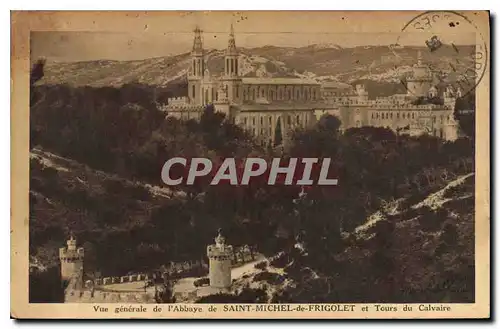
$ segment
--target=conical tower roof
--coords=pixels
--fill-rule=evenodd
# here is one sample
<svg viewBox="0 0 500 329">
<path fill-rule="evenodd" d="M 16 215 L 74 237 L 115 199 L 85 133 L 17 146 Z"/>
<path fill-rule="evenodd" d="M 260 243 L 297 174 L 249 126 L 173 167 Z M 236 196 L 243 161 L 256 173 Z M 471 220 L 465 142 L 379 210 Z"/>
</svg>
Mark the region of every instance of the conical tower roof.
<svg viewBox="0 0 500 329">
<path fill-rule="evenodd" d="M 231 24 L 229 37 L 228 41 L 227 54 L 229 55 L 233 55 L 237 54 L 237 50 L 235 41 L 234 30 L 233 24 Z"/>
<path fill-rule="evenodd" d="M 196 28 L 194 30 L 194 38 L 192 52 L 194 54 L 202 54 L 203 52 L 202 32 L 202 31 L 197 25 Z"/>
</svg>

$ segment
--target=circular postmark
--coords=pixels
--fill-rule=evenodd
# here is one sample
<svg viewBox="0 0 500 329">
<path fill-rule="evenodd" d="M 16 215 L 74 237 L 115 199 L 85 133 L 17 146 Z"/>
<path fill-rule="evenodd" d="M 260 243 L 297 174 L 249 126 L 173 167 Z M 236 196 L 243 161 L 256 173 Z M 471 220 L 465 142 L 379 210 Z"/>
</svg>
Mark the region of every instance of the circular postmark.
<svg viewBox="0 0 500 329">
<path fill-rule="evenodd" d="M 406 49 L 405 56 L 414 58 L 414 64 L 405 84 L 409 93 L 413 93 L 418 96 L 434 87 L 452 91 L 458 96 L 462 96 L 474 90 L 484 76 L 488 62 L 486 41 L 475 24 L 465 16 L 459 13 L 451 11 L 429 11 L 416 16 L 403 27 L 396 43 L 400 49 Z"/>
</svg>

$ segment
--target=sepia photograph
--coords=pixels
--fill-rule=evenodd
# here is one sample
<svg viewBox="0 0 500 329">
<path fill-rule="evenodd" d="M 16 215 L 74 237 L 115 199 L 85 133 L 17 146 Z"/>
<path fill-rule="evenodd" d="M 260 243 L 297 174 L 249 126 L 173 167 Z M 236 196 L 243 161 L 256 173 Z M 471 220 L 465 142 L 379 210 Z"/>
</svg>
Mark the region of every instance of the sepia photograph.
<svg viewBox="0 0 500 329">
<path fill-rule="evenodd" d="M 482 315 L 489 314 L 489 280 L 489 252 L 489 17 L 487 12 L 267 12 L 52 12 L 39 21 L 40 13 L 18 13 L 18 24 L 30 25 L 23 37 L 24 75 L 29 76 L 18 123 L 25 126 L 26 134 L 17 143 L 26 150 L 19 158 L 25 196 L 19 203 L 24 215 L 12 214 L 12 227 L 27 226 L 15 241 L 25 256 L 12 258 L 12 264 L 30 272 L 17 278 L 26 288 L 28 305 L 87 304 L 86 313 L 134 316 L 150 303 L 186 318 L 204 311 L 203 304 L 218 304 L 219 317 L 245 316 L 254 313 L 320 312 L 358 318 L 364 303 L 379 317 L 394 316 L 432 317 L 447 312 L 453 317 L 453 305 L 482 305 Z"/>
</svg>

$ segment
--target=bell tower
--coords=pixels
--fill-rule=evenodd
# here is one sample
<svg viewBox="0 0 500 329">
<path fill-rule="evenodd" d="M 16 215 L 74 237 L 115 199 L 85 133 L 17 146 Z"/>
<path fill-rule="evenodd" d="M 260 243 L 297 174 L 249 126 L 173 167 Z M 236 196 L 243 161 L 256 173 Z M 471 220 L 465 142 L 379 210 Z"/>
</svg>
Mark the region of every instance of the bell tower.
<svg viewBox="0 0 500 329">
<path fill-rule="evenodd" d="M 190 103 L 197 105 L 202 105 L 201 84 L 205 70 L 204 53 L 202 38 L 202 33 L 201 29 L 197 26 L 194 31 L 194 37 L 193 46 L 191 54 L 191 59 L 190 66 L 188 70 L 188 96 Z"/>
<path fill-rule="evenodd" d="M 223 84 L 225 85 L 227 97 L 230 104 L 237 104 L 241 103 L 242 97 L 242 80 L 240 76 L 239 63 L 239 56 L 238 51 L 236 47 L 233 24 L 231 24 L 230 32 L 225 57 L 225 69 L 223 79 Z"/>
</svg>

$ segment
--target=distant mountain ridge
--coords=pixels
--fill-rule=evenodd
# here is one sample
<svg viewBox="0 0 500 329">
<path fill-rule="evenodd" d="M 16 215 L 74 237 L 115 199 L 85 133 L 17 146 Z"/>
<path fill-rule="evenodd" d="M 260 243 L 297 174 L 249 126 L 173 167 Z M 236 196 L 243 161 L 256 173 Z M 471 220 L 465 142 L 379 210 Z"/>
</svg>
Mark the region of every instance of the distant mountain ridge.
<svg viewBox="0 0 500 329">
<path fill-rule="evenodd" d="M 447 73 L 452 70 L 449 65 L 452 61 L 458 70 L 472 64 L 472 46 L 458 46 L 457 51 L 453 47 L 444 45 L 438 51 L 432 52 L 422 47 L 399 47 L 379 46 L 344 48 L 335 44 L 315 44 L 299 48 L 270 46 L 254 48 L 240 48 L 240 70 L 244 76 L 255 76 L 264 75 L 274 77 L 293 77 L 312 78 L 321 81 L 336 81 L 351 83 L 357 80 L 369 80 L 385 82 L 398 82 L 402 75 L 407 74 L 416 62 L 418 49 L 422 51 L 425 62 L 430 64 L 435 68 Z M 44 84 L 67 84 L 75 86 L 118 86 L 128 83 L 136 82 L 149 85 L 163 86 L 184 81 L 190 62 L 190 53 L 185 53 L 173 56 L 152 58 L 141 60 L 126 61 L 100 60 L 80 62 L 55 62 L 47 61 L 45 76 L 39 83 Z M 210 75 L 218 76 L 223 73 L 225 50 L 207 50 L 206 58 Z"/>
</svg>

